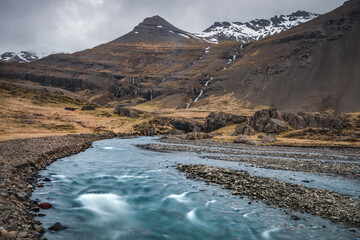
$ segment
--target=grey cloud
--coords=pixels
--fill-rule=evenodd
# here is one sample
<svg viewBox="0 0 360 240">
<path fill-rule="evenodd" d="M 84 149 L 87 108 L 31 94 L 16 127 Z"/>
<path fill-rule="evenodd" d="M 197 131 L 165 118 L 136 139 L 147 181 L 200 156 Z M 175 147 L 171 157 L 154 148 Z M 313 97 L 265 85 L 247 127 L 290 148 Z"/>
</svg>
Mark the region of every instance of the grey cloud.
<svg viewBox="0 0 360 240">
<path fill-rule="evenodd" d="M 258 18 L 268 18 L 275 15 L 288 14 L 297 10 L 305 10 L 318 13 L 325 13 L 341 5 L 344 0 L 253 0 L 239 0 L 157 0 L 25 0 L 0 0 L 0 52 L 9 51 L 29 50 L 37 52 L 71 52 L 93 47 L 99 44 L 110 41 L 130 31 L 147 16 L 160 15 L 174 25 L 189 32 L 199 32 L 207 28 L 215 21 L 246 21 Z"/>
</svg>

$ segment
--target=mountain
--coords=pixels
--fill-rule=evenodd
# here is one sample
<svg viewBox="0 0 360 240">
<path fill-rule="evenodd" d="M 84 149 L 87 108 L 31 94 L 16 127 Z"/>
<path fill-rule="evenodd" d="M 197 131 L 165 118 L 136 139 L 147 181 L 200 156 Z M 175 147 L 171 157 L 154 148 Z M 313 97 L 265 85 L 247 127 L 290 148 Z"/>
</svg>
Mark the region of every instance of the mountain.
<svg viewBox="0 0 360 240">
<path fill-rule="evenodd" d="M 360 0 L 351 0 L 333 11 L 279 34 L 254 42 L 244 49 L 241 54 L 231 66 L 213 76 L 215 83 L 205 90 L 215 96 L 219 96 L 225 93 L 233 93 L 236 98 L 250 103 L 254 106 L 271 105 L 283 110 L 322 111 L 330 109 L 341 112 L 354 112 L 360 110 L 360 46 L 359 42 L 360 36 Z"/>
<path fill-rule="evenodd" d="M 0 63 L 0 77 L 16 82 L 31 81 L 44 85 L 69 90 L 93 102 L 106 106 L 123 105 L 134 105 L 145 102 L 155 106 L 177 108 L 220 109 L 224 107 L 236 109 L 245 107 L 250 108 L 261 106 L 273 106 L 281 110 L 293 110 L 316 111 L 333 110 L 341 112 L 360 111 L 360 47 L 358 43 L 360 36 L 360 0 L 350 0 L 340 7 L 331 12 L 277 34 L 252 42 L 225 41 L 213 44 L 175 27 L 157 15 L 146 19 L 127 34 L 112 41 L 93 48 L 71 54 L 54 54 L 34 62 L 24 64 L 14 63 Z"/>
<path fill-rule="evenodd" d="M 137 26 L 132 31 L 127 34 L 112 41 L 111 43 L 124 43 L 145 42 L 147 43 L 152 42 L 160 43 L 158 42 L 172 42 L 183 43 L 190 42 L 194 40 L 197 41 L 201 39 L 193 35 L 174 26 L 161 17 L 156 15 L 156 16 L 145 18 L 144 21 Z"/>
<path fill-rule="evenodd" d="M 197 36 L 214 42 L 229 40 L 232 41 L 249 42 L 261 39 L 265 37 L 279 33 L 287 30 L 302 23 L 307 22 L 321 15 L 304 11 L 298 11 L 289 15 L 285 15 L 275 16 L 269 19 L 256 19 L 245 23 L 239 22 L 216 22 L 211 26 L 205 30 L 201 33 L 194 34 Z"/>
<path fill-rule="evenodd" d="M 27 51 L 23 51 L 19 52 L 6 52 L 0 55 L 0 61 L 7 62 L 17 62 L 21 63 L 32 62 L 38 60 L 39 58 L 35 53 Z"/>
<path fill-rule="evenodd" d="M 0 77 L 22 81 L 33 81 L 45 85 L 63 88 L 67 90 L 75 91 L 90 100 L 103 105 L 131 99 L 142 102 L 152 100 L 161 93 L 158 91 L 154 92 L 162 80 L 186 68 L 203 56 L 209 43 L 175 27 L 159 16 L 154 16 L 146 19 L 127 34 L 112 41 L 93 48 L 71 54 L 54 54 L 34 62 L 21 65 L 5 63 L 0 64 Z M 182 89 L 180 84 L 178 89 Z"/>
</svg>

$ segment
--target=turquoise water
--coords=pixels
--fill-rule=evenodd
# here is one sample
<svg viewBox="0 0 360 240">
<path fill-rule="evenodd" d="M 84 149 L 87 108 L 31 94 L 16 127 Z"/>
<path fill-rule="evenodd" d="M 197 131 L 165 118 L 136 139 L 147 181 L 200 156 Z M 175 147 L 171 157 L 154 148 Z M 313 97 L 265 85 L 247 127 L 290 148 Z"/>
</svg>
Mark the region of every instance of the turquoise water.
<svg viewBox="0 0 360 240">
<path fill-rule="evenodd" d="M 253 202 L 249 205 L 249 199 L 231 195 L 230 191 L 224 190 L 216 185 L 207 185 L 202 181 L 187 179 L 185 175 L 174 169 L 177 163 L 205 163 L 209 164 L 210 160 L 201 159 L 197 154 L 179 153 L 163 153 L 148 151 L 137 148 L 134 144 L 151 143 L 157 138 L 144 137 L 132 139 L 116 139 L 94 142 L 93 147 L 84 152 L 59 160 L 40 173 L 41 177 L 49 177 L 53 180 L 35 191 L 32 198 L 52 203 L 53 208 L 40 211 L 47 216 L 37 218 L 47 228 L 56 222 L 62 223 L 67 229 L 54 233 L 46 232 L 45 237 L 49 239 L 200 239 L 360 239 L 360 234 L 358 230 L 334 223 L 314 216 L 292 212 L 302 219 L 298 221 L 291 220 L 290 215 L 284 214 L 284 210 L 268 206 L 260 202 Z M 222 164 L 226 166 L 233 163 L 211 160 L 213 164 Z"/>
</svg>

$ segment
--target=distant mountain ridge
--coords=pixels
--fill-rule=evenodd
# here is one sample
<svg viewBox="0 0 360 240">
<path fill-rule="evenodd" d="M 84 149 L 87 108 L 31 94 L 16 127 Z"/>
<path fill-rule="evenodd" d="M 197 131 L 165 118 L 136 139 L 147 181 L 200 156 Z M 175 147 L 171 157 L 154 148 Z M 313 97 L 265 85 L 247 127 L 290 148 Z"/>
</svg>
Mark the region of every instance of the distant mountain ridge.
<svg viewBox="0 0 360 240">
<path fill-rule="evenodd" d="M 28 51 L 22 51 L 18 52 L 5 52 L 0 55 L 0 61 L 9 62 L 17 62 L 21 63 L 32 62 L 38 60 L 39 58 L 35 53 Z"/>
<path fill-rule="evenodd" d="M 313 13 L 305 11 L 298 11 L 289 15 L 285 15 L 275 16 L 269 19 L 256 19 L 245 23 L 239 22 L 216 22 L 211 26 L 202 32 L 194 35 L 199 37 L 204 38 L 213 42 L 222 41 L 226 40 L 244 42 L 248 42 L 261 39 L 265 37 L 279 33 L 287 30 L 302 23 L 306 22 L 320 16 L 320 14 Z"/>
</svg>

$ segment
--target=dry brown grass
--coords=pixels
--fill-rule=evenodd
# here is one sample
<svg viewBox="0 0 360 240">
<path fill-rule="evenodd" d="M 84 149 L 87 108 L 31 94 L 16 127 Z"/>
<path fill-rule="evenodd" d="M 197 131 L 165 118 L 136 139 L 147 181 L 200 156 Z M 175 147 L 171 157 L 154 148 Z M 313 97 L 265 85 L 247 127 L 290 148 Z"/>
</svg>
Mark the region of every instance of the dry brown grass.
<svg viewBox="0 0 360 240">
<path fill-rule="evenodd" d="M 143 118 L 133 119 L 126 117 L 120 117 L 113 114 L 113 109 L 105 108 L 100 108 L 90 111 L 81 111 L 80 107 L 89 103 L 83 102 L 79 102 L 71 98 L 63 98 L 61 101 L 56 98 L 41 94 L 23 92 L 19 88 L 14 95 L 14 89 L 8 89 L 0 88 L 0 140 L 6 140 L 19 138 L 40 137 L 54 135 L 64 135 L 72 133 L 90 133 L 102 131 L 112 131 L 120 133 L 133 133 L 133 126 L 145 120 Z M 74 111 L 64 110 L 64 106 L 69 107 L 78 108 Z M 48 99 L 53 99 L 53 101 L 48 101 Z M 107 115 L 111 115 L 109 118 Z"/>
</svg>

